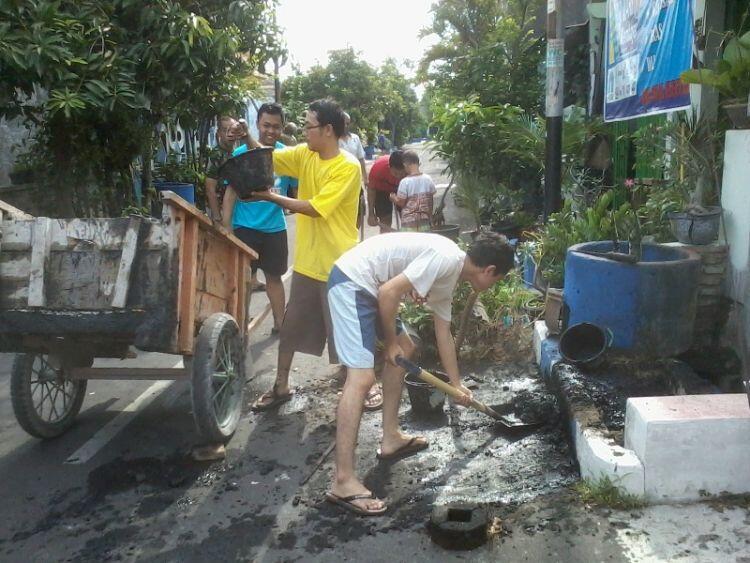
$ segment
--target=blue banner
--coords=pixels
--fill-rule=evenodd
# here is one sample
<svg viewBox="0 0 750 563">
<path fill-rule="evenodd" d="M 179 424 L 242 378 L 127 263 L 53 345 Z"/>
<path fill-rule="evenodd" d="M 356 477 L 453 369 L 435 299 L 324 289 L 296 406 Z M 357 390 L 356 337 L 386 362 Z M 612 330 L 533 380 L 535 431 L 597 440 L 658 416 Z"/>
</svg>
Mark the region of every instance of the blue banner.
<svg viewBox="0 0 750 563">
<path fill-rule="evenodd" d="M 607 10 L 607 31 L 605 61 L 606 78 L 605 82 L 604 121 L 614 121 L 684 109 L 690 106 L 689 86 L 679 81 L 680 73 L 692 67 L 693 27 L 692 0 L 609 0 Z"/>
</svg>

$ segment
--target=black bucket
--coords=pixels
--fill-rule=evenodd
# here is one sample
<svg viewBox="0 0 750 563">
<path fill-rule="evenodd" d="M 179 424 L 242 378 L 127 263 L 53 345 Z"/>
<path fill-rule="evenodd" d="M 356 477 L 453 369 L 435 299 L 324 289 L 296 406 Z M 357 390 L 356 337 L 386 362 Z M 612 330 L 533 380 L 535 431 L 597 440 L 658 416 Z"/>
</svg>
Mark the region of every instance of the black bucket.
<svg viewBox="0 0 750 563">
<path fill-rule="evenodd" d="M 459 240 L 460 230 L 460 225 L 450 224 L 442 224 L 444 225 L 436 226 L 432 227 L 431 232 L 442 235 L 456 242 Z"/>
<path fill-rule="evenodd" d="M 274 183 L 272 150 L 269 146 L 251 150 L 229 159 L 219 168 L 219 177 L 226 179 L 235 190 L 240 199 L 248 199 L 253 192 L 265 190 L 272 187 Z"/>
<path fill-rule="evenodd" d="M 408 373 L 405 378 L 406 385 L 412 410 L 419 415 L 435 415 L 442 412 L 445 399 L 445 394 L 431 385 L 423 381 L 416 375 Z M 448 377 L 445 373 L 437 371 L 430 372 L 440 379 L 446 382 L 450 381 Z"/>
<path fill-rule="evenodd" d="M 567 328 L 561 335 L 559 343 L 559 349 L 562 356 L 569 363 L 583 367 L 596 367 L 603 362 L 607 349 L 612 346 L 613 336 L 612 331 L 590 323 L 580 323 Z"/>
</svg>

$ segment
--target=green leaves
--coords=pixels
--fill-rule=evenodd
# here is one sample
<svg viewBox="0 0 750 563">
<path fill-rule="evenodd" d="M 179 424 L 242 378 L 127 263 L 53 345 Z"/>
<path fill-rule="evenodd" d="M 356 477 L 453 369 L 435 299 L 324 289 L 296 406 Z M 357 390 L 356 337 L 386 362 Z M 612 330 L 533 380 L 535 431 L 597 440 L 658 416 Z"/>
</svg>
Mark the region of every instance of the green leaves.
<svg viewBox="0 0 750 563">
<path fill-rule="evenodd" d="M 721 60 L 717 64 L 715 70 L 701 68 L 688 70 L 682 73 L 680 77 L 683 82 L 695 84 L 704 84 L 716 88 L 719 92 L 732 99 L 746 100 L 750 91 L 750 31 L 743 35 L 731 37 L 725 45 Z"/>
<path fill-rule="evenodd" d="M 379 125 L 395 134 L 395 144 L 399 145 L 425 121 L 419 111 L 417 99 L 409 81 L 400 73 L 394 61 L 386 61 L 380 69 L 375 69 L 363 60 L 352 48 L 330 51 L 327 66 L 315 66 L 305 74 L 299 73 L 285 81 L 282 88 L 282 97 L 286 109 L 293 120 L 298 120 L 309 102 L 319 98 L 330 96 L 337 100 L 351 116 L 354 131 L 376 131 Z"/>
<path fill-rule="evenodd" d="M 148 161 L 156 123 L 179 120 L 185 127 L 212 120 L 217 114 L 235 111 L 251 87 L 252 70 L 272 52 L 284 52 L 275 25 L 274 0 L 184 2 L 180 0 L 29 0 L 22 2 L 0 2 L 0 116 L 22 116 L 37 124 L 40 152 L 53 160 L 61 184 L 66 177 L 78 184 L 98 184 L 114 206 L 119 199 L 111 193 L 114 185 L 129 197 L 132 191 L 131 165 L 135 157 L 146 153 Z M 39 91 L 49 93 L 40 103 L 29 103 Z"/>
</svg>

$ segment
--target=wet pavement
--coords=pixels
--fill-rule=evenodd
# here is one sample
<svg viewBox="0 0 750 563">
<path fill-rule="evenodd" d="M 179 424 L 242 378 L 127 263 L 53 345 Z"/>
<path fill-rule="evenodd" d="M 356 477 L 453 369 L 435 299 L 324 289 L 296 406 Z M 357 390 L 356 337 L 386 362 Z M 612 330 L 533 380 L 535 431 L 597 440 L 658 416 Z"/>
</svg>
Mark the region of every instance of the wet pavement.
<svg viewBox="0 0 750 563">
<path fill-rule="evenodd" d="M 267 318 L 253 337 L 254 377 L 247 384 L 246 405 L 238 431 L 228 446 L 226 461 L 196 463 L 188 454 L 196 439 L 191 413 L 188 384 L 176 381 L 135 417 L 85 464 L 65 464 L 66 459 L 148 387 L 148 383 L 93 382 L 76 427 L 55 441 L 41 442 L 25 435 L 15 424 L 8 399 L 9 356 L 0 355 L 0 476 L 0 561 L 449 561 L 470 559 L 474 561 L 723 561 L 750 562 L 750 503 L 746 499 L 631 511 L 614 511 L 584 506 L 568 488 L 578 477 L 554 399 L 543 387 L 531 362 L 463 366 L 478 399 L 523 419 L 547 421 L 541 429 L 531 433 L 503 434 L 492 420 L 479 413 L 445 407 L 442 416 L 417 418 L 405 397 L 399 414 L 406 430 L 427 435 L 432 447 L 416 456 L 393 463 L 379 463 L 375 457 L 380 431 L 380 413 L 365 413 L 358 448 L 359 469 L 368 485 L 389 502 L 390 510 L 383 518 L 357 518 L 323 501 L 332 472 L 332 455 L 311 475 L 313 466 L 333 440 L 338 385 L 331 366 L 319 358 L 298 356 L 291 376 L 301 392 L 277 412 L 254 414 L 246 406 L 271 384 L 274 372 L 277 340 L 270 335 L 271 321 Z M 488 506 L 493 534 L 487 544 L 470 552 L 448 552 L 431 542 L 426 526 L 434 505 L 465 499 Z M 179 358 L 163 357 L 156 359 L 169 365 Z"/>
</svg>

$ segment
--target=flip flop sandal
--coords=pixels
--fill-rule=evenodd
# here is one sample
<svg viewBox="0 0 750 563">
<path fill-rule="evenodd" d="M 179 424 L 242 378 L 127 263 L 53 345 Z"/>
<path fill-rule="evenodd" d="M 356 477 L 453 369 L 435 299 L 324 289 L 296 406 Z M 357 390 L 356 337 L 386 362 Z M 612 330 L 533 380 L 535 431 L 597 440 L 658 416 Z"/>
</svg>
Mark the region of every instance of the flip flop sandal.
<svg viewBox="0 0 750 563">
<path fill-rule="evenodd" d="M 288 394 L 280 395 L 276 394 L 275 389 L 274 389 L 265 393 L 255 401 L 251 407 L 252 410 L 256 412 L 263 412 L 274 408 L 291 400 L 296 391 L 294 388 Z M 263 403 L 261 402 L 270 397 L 272 400 L 268 403 Z"/>
<path fill-rule="evenodd" d="M 387 506 L 383 506 L 381 509 L 369 510 L 353 503 L 356 500 L 368 500 L 373 499 L 378 500 L 373 493 L 352 495 L 345 497 L 341 497 L 329 491 L 325 495 L 327 501 L 353 513 L 363 516 L 379 516 L 384 514 L 387 510 Z"/>
<path fill-rule="evenodd" d="M 369 412 L 376 411 L 381 409 L 383 405 L 383 399 L 382 388 L 377 383 L 374 391 L 369 391 L 366 397 L 364 405 L 364 410 Z M 372 402 L 374 397 L 379 397 L 379 400 Z"/>
<path fill-rule="evenodd" d="M 425 440 L 425 438 L 420 436 L 415 436 L 403 446 L 397 450 L 389 454 L 382 454 L 380 449 L 377 450 L 376 459 L 383 461 L 396 461 L 408 457 L 426 449 L 429 447 L 429 442 L 417 440 Z"/>
</svg>

